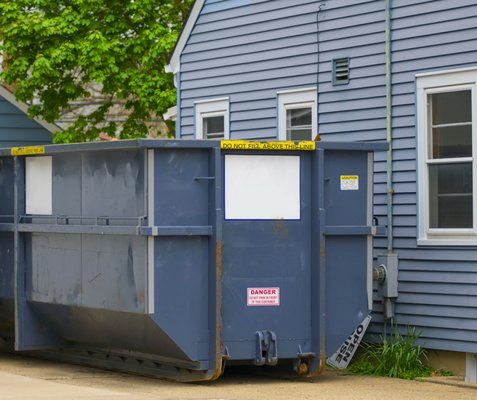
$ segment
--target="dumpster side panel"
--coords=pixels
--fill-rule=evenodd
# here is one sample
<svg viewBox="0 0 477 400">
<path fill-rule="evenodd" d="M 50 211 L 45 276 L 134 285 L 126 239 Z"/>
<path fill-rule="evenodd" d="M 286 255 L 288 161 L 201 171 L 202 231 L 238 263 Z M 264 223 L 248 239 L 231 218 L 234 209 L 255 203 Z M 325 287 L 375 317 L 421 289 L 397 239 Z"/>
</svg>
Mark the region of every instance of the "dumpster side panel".
<svg viewBox="0 0 477 400">
<path fill-rule="evenodd" d="M 145 258 L 145 239 L 127 236 L 113 239 L 97 235 L 90 235 L 32 234 L 31 260 L 27 259 L 27 265 L 31 265 L 27 281 L 29 296 L 29 300 L 64 305 L 89 307 L 131 312 L 144 312 L 146 295 Z"/>
<path fill-rule="evenodd" d="M 26 244 L 27 297 L 31 302 L 28 310 L 68 343 L 143 353 L 152 356 L 169 357 L 194 369 L 207 368 L 209 355 L 208 308 L 208 277 L 210 233 L 188 235 L 187 228 L 201 227 L 200 232 L 212 232 L 208 224 L 210 180 L 200 178 L 209 177 L 210 149 L 193 149 L 186 154 L 173 150 L 156 151 L 153 188 L 146 188 L 146 179 L 151 182 L 143 148 L 121 150 L 53 154 L 53 216 L 31 217 L 33 233 L 23 234 Z M 155 313 L 147 315 L 148 279 L 154 276 Z M 137 236 L 125 234 L 114 234 L 114 229 L 132 226 L 137 228 Z M 152 226 L 152 237 L 142 236 L 140 228 L 147 225 Z M 31 343 L 40 346 L 40 342 L 35 340 L 37 325 L 31 325 Z M 152 276 L 148 270 L 152 240 L 153 245 Z M 146 210 L 156 210 L 155 216 L 148 224 Z M 92 233 L 74 233 L 80 226 L 86 226 Z M 113 228 L 112 233 L 93 234 L 104 227 Z M 174 228 L 172 233 L 163 234 L 162 229 Z M 150 207 L 146 204 L 148 200 L 155 203 Z M 146 196 L 149 189 L 155 196 Z M 29 316 L 25 321 L 28 331 Z M 36 226 L 42 232 L 34 232 Z M 54 233 L 59 229 L 66 233 Z"/>
<path fill-rule="evenodd" d="M 13 299 L 14 288 L 13 269 L 13 249 L 14 245 L 13 241 L 13 234 L 9 232 L 0 232 L 0 299 Z"/>
<path fill-rule="evenodd" d="M 366 289 L 367 283 L 367 257 L 363 250 L 367 248 L 367 238 L 356 236 L 337 236 L 332 238 L 328 237 L 326 246 L 327 256 L 327 279 L 327 311 L 326 318 L 327 330 L 326 334 L 327 344 L 326 348 L 328 356 L 334 353 L 346 339 L 363 321 L 365 317 L 369 315 L 368 304 L 368 298 Z"/>
<path fill-rule="evenodd" d="M 311 277 L 312 261 L 311 238 L 311 153 L 283 154 L 272 154 L 268 152 L 264 154 L 240 155 L 240 160 L 246 166 L 255 163 L 266 172 L 266 166 L 275 165 L 279 168 L 284 168 L 285 174 L 295 170 L 294 164 L 288 162 L 287 157 L 298 159 L 297 190 L 299 219 L 265 218 L 260 217 L 235 219 L 225 219 L 223 227 L 224 242 L 223 257 L 223 328 L 224 342 L 228 349 L 232 360 L 255 359 L 263 354 L 257 354 L 257 331 L 270 331 L 276 334 L 279 359 L 294 359 L 299 352 L 312 352 L 311 311 Z M 235 185 L 240 188 L 234 192 L 241 196 L 242 191 L 248 191 L 247 197 L 254 196 L 255 182 L 251 186 L 247 182 L 249 176 L 238 169 L 233 176 L 225 171 L 225 185 Z M 267 299 L 260 294 L 260 288 L 272 293 L 272 297 Z M 246 212 L 255 215 L 257 210 L 253 209 L 253 202 L 248 202 L 251 209 Z M 263 179 L 275 179 L 263 173 Z M 224 157 L 235 157 L 231 154 Z M 271 191 L 276 186 L 271 185 Z"/>
<path fill-rule="evenodd" d="M 53 177 L 52 181 L 53 187 L 53 214 L 60 216 L 82 216 L 81 194 L 82 188 L 82 158 L 80 153 L 71 153 L 63 154 L 59 153 L 53 157 Z M 77 222 L 73 220 L 72 223 Z"/>
<path fill-rule="evenodd" d="M 370 249 L 366 227 L 370 226 L 368 164 L 370 159 L 367 152 L 346 151 L 328 151 L 325 156 L 325 193 L 326 227 L 333 227 L 334 233 L 326 236 L 326 347 L 327 355 L 333 354 L 369 313 L 368 304 L 368 293 L 369 253 Z M 354 231 L 352 229 L 362 229 L 361 233 Z"/>
<path fill-rule="evenodd" d="M 162 238 L 156 242 L 155 251 L 155 313 L 152 318 L 181 348 L 192 360 L 204 360 L 208 358 L 208 279 L 207 271 L 208 253 L 208 238 L 192 237 L 190 238 Z"/>
<path fill-rule="evenodd" d="M 13 192 L 14 179 L 13 158 L 9 157 L 0 158 L 0 218 L 0 222 L 4 223 L 9 222 L 13 222 L 14 206 L 14 190 Z"/>
<path fill-rule="evenodd" d="M 12 232 L 0 232 L 0 334 L 14 335 L 14 307 L 13 303 L 14 291 L 14 236 Z M 14 183 L 13 159 L 9 157 L 0 159 L 0 223 L 13 223 L 14 205 L 14 193 L 13 189 Z"/>
<path fill-rule="evenodd" d="M 14 295 L 13 246 L 13 234 L 9 232 L 0 232 L 0 337 L 3 334 L 10 336 L 14 334 L 14 306 L 13 299 Z"/>
<path fill-rule="evenodd" d="M 130 224 L 137 225 L 137 217 L 145 215 L 145 153 L 143 149 L 134 149 L 112 152 L 101 152 L 100 156 L 95 152 L 82 152 L 82 195 L 81 200 L 83 217 L 101 217 L 106 216 L 113 217 L 106 222 L 111 225 L 115 224 L 123 225 L 127 222 L 125 218 L 133 218 Z"/>
<path fill-rule="evenodd" d="M 62 346 L 75 345 L 107 352 L 113 349 L 120 354 L 129 355 L 137 353 L 138 357 L 167 358 L 191 362 L 169 336 L 145 312 L 147 277 L 147 237 L 139 235 L 139 226 L 144 225 L 145 215 L 145 149 L 135 148 L 113 152 L 102 151 L 53 154 L 52 216 L 44 216 L 25 219 L 42 232 L 23 233 L 26 246 L 25 268 L 27 273 L 27 300 L 31 301 L 24 306 L 27 313 L 23 319 L 28 336 L 24 340 L 24 344 L 42 347 L 54 346 L 52 341 L 42 343 L 39 330 L 43 329 L 53 333 L 65 343 L 55 342 Z M 93 234 L 108 226 L 114 229 L 117 225 L 138 227 L 137 235 L 119 234 Z M 92 233 L 73 233 L 80 226 L 86 226 Z M 198 363 L 187 364 L 192 368 L 198 368 Z M 65 233 L 53 233 L 60 228 Z"/>
<path fill-rule="evenodd" d="M 13 158 L 0 158 L 0 223 L 13 223 L 14 206 L 13 189 L 14 183 Z M 14 238 L 12 232 L 0 232 L 0 299 L 3 298 L 13 299 L 13 242 Z"/>
<path fill-rule="evenodd" d="M 25 215 L 24 165 L 36 165 L 16 157 L 16 223 L 2 223 L 0 233 L 0 333 L 7 336 L 16 330 L 16 349 L 50 351 L 53 357 L 70 357 L 110 368 L 123 368 L 140 372 L 167 369 L 170 377 L 192 380 L 215 380 L 222 372 L 223 362 L 260 365 L 292 364 L 297 372 L 308 377 L 319 375 L 325 354 L 333 354 L 368 314 L 371 217 L 369 185 L 370 157 L 364 152 L 317 145 L 316 151 L 221 150 L 217 142 L 136 141 L 127 143 L 91 144 L 46 148 L 44 173 L 52 174 L 47 210 L 51 215 Z M 13 184 L 13 174 L 6 156 L 4 177 L 0 172 L 0 190 Z M 13 196 L 0 211 L 13 213 Z M 13 270 L 7 266 L 15 264 L 18 290 L 13 291 Z M 227 158 L 235 158 L 235 169 L 227 170 Z M 225 207 L 233 205 L 229 218 Z M 9 297 L 15 295 L 14 309 Z"/>
<path fill-rule="evenodd" d="M 154 217 L 155 225 L 160 226 L 204 226 L 209 224 L 209 185 L 214 183 L 214 177 L 209 170 L 210 149 L 168 149 L 166 150 L 156 150 L 154 155 L 155 159 L 155 174 L 154 203 L 155 213 Z"/>
<path fill-rule="evenodd" d="M 56 332 L 70 344 L 79 349 L 96 349 L 105 353 L 112 352 L 126 356 L 151 359 L 168 357 L 172 360 L 187 360 L 187 356 L 179 349 L 171 338 L 148 316 L 143 314 L 118 312 L 107 310 L 82 308 L 42 303 L 32 303 L 31 305 L 36 314 L 41 316 L 41 320 L 50 326 L 54 326 Z"/>
<path fill-rule="evenodd" d="M 44 232 L 27 235 L 27 269 L 30 300 L 58 304 L 100 308 L 132 312 L 144 312 L 146 300 L 146 241 L 145 237 L 75 234 L 61 234 Z M 145 201 L 144 162 L 144 149 L 134 149 L 114 152 L 90 152 L 58 154 L 53 156 L 52 187 L 53 217 L 33 218 L 34 222 L 49 224 L 53 227 L 64 224 L 66 230 L 71 225 L 137 225 L 144 219 Z"/>
<path fill-rule="evenodd" d="M 208 340 L 209 262 L 215 259 L 215 255 L 211 255 L 209 249 L 211 237 L 202 235 L 190 235 L 185 232 L 167 236 L 154 237 L 154 282 L 155 313 L 152 317 L 191 359 L 204 360 L 208 358 L 209 344 Z M 210 169 L 211 149 L 161 149 L 154 151 L 154 225 L 161 227 L 179 227 L 184 229 L 209 226 L 210 210 L 209 194 L 210 185 L 214 185 L 214 173 Z"/>
<path fill-rule="evenodd" d="M 146 306 L 146 270 L 147 266 L 146 262 L 147 252 L 145 237 L 121 236 L 116 237 L 93 235 L 82 235 L 82 306 L 122 311 L 141 313 L 145 312 Z"/>
<path fill-rule="evenodd" d="M 13 339 L 15 333 L 14 316 L 14 303 L 13 299 L 5 299 L 1 298 L 0 301 L 0 337 L 7 337 Z M 1 351 L 1 345 L 0 348 Z"/>
<path fill-rule="evenodd" d="M 27 236 L 26 241 L 27 256 L 25 261 L 27 266 L 27 298 L 32 301 L 78 306 L 82 305 L 82 273 L 81 250 L 81 235 L 68 234 L 70 235 L 52 234 L 34 233 Z"/>
</svg>

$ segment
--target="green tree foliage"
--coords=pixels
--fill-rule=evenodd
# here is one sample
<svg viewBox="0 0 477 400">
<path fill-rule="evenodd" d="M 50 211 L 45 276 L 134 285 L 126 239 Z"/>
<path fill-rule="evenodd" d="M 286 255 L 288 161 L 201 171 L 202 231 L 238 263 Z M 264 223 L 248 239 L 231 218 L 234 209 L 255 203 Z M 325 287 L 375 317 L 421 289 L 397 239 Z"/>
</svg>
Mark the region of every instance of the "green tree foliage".
<svg viewBox="0 0 477 400">
<path fill-rule="evenodd" d="M 0 31 L 1 49 L 6 57 L 6 66 L 1 76 L 4 82 L 15 87 L 15 96 L 19 100 L 30 104 L 29 113 L 31 117 L 41 117 L 50 122 L 57 120 L 61 114 L 68 111 L 70 102 L 80 98 L 91 96 L 90 86 L 99 87 L 104 100 L 100 106 L 93 108 L 89 114 L 82 116 L 65 132 L 57 133 L 55 142 L 72 142 L 93 140 L 101 132 L 114 135 L 118 128 L 114 122 L 104 123 L 105 117 L 115 101 L 122 101 L 129 115 L 120 132 L 120 138 L 142 137 L 147 134 L 147 121 L 156 115 L 160 116 L 175 103 L 175 91 L 171 74 L 166 74 L 164 68 L 168 61 L 193 0 L 0 0 Z"/>
</svg>

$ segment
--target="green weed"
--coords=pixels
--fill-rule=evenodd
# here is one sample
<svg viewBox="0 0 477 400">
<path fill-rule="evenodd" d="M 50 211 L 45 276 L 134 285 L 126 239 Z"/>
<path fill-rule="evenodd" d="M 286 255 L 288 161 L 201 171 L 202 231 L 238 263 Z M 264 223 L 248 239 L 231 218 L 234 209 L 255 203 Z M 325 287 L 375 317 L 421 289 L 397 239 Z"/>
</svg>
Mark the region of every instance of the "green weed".
<svg viewBox="0 0 477 400">
<path fill-rule="evenodd" d="M 397 325 L 393 325 L 391 335 L 387 338 L 382 336 L 379 344 L 362 343 L 363 353 L 356 361 L 351 364 L 349 370 L 354 373 L 366 375 L 374 375 L 392 377 L 404 379 L 414 379 L 418 377 L 431 376 L 434 371 L 423 363 L 427 359 L 426 350 L 415 343 L 421 334 L 413 327 L 407 327 L 406 335 L 401 335 Z"/>
</svg>

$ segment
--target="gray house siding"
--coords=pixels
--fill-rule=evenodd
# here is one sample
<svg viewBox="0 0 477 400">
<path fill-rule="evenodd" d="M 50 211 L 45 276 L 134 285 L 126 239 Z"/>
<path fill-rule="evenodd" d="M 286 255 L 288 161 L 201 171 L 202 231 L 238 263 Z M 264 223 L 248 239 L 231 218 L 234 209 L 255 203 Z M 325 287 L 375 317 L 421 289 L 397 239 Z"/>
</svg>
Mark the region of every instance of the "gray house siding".
<svg viewBox="0 0 477 400">
<path fill-rule="evenodd" d="M 230 134 L 232 139 L 277 139 L 277 90 L 318 87 L 318 130 L 324 140 L 385 140 L 386 134 L 384 0 L 272 1 L 208 0 L 204 6 L 181 57 L 179 96 L 179 137 L 189 138 L 194 136 L 194 101 L 228 96 L 230 100 Z M 477 5 L 474 0 L 392 0 L 392 109 L 394 213 L 394 247 L 399 256 L 399 297 L 396 304 L 396 318 L 399 323 L 417 326 L 422 332 L 422 343 L 430 348 L 477 353 L 477 247 L 455 247 L 417 246 L 416 98 L 415 75 L 425 72 L 477 66 Z M 374 212 L 381 224 L 386 224 L 387 203 L 386 186 L 386 154 L 382 153 L 375 156 L 375 201 Z M 332 59 L 350 57 L 350 82 L 346 85 L 332 85 Z M 375 322 L 370 332 L 382 333 L 381 304 L 375 302 Z M 386 238 L 375 238 L 375 255 L 386 253 Z"/>
<path fill-rule="evenodd" d="M 180 135 L 184 138 L 194 136 L 194 101 L 207 98 L 230 96 L 230 130 L 232 139 L 252 138 L 276 138 L 277 134 L 276 122 L 277 118 L 277 91 L 291 88 L 316 86 L 317 76 L 317 1 L 298 0 L 292 3 L 286 0 L 262 1 L 229 1 L 207 1 L 195 26 L 188 43 L 181 56 L 180 117 Z"/>
<path fill-rule="evenodd" d="M 9 147 L 30 145 L 51 143 L 52 139 L 52 134 L 37 122 L 31 119 L 21 110 L 11 103 L 0 96 L 0 147 Z"/>
<path fill-rule="evenodd" d="M 394 184 L 396 192 L 394 214 L 394 244 L 400 259 L 399 268 L 399 297 L 396 306 L 397 317 L 400 323 L 415 325 L 422 331 L 423 340 L 426 346 L 432 348 L 472 352 L 477 351 L 477 249 L 472 247 L 453 247 L 417 246 L 416 167 L 416 113 L 415 75 L 425 72 L 477 66 L 477 4 L 473 1 L 420 1 L 394 0 L 392 12 L 392 57 L 394 157 L 395 161 Z M 385 208 L 385 184 L 378 189 L 377 202 L 381 202 L 379 209 Z M 385 249 L 385 240 L 376 240 L 375 245 L 378 252 Z M 398 148 L 397 141 L 408 144 Z"/>
<path fill-rule="evenodd" d="M 477 352 L 477 249 L 470 247 L 435 247 L 417 246 L 416 119 L 415 75 L 424 72 L 477 66 L 477 6 L 474 1 L 420 1 L 394 0 L 392 10 L 392 122 L 393 134 L 394 240 L 394 247 L 399 256 L 399 297 L 396 303 L 396 315 L 398 323 L 414 325 L 421 331 L 423 344 L 430 348 L 471 352 Z M 350 56 L 351 81 L 349 85 L 339 88 L 331 86 L 329 80 L 320 80 L 319 117 L 321 134 L 325 140 L 372 140 L 385 138 L 384 57 L 384 33 L 382 24 L 376 38 L 376 54 L 371 54 L 371 41 L 361 41 L 357 32 L 347 37 L 348 29 L 341 35 L 333 33 L 338 25 L 334 19 L 340 19 L 339 10 L 333 10 L 334 2 L 329 0 L 326 14 L 320 22 L 320 61 L 329 69 L 333 58 Z M 387 202 L 385 153 L 376 155 L 375 170 L 375 214 L 381 223 L 386 223 Z M 375 254 L 386 253 L 387 238 L 376 238 L 375 243 Z M 362 38 L 372 38 L 373 24 L 359 25 Z M 375 302 L 374 320 L 382 323 L 381 304 Z M 383 333 L 382 324 L 371 325 L 370 332 Z M 328 47 L 322 43 L 327 36 L 331 39 Z M 355 114 L 356 98 L 362 105 Z M 358 45 L 360 57 L 353 57 Z M 384 2 L 374 2 L 382 9 Z M 375 57 L 374 64 L 369 64 L 371 57 Z M 349 15 L 343 19 L 349 20 L 354 17 Z"/>
</svg>

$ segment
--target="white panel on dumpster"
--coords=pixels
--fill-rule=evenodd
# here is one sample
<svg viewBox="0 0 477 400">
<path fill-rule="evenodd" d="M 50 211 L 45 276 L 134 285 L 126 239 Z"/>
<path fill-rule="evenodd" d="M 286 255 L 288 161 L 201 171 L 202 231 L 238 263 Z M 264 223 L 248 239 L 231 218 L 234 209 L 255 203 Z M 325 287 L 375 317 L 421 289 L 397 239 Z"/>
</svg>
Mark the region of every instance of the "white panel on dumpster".
<svg viewBox="0 0 477 400">
<path fill-rule="evenodd" d="M 300 220 L 300 156 L 252 155 L 225 155 L 225 218 L 243 220 L 274 220 L 279 219 Z"/>
<path fill-rule="evenodd" d="M 26 214 L 43 215 L 52 215 L 52 157 L 28 157 L 25 159 L 26 177 L 26 186 L 25 190 L 26 198 Z"/>
</svg>

